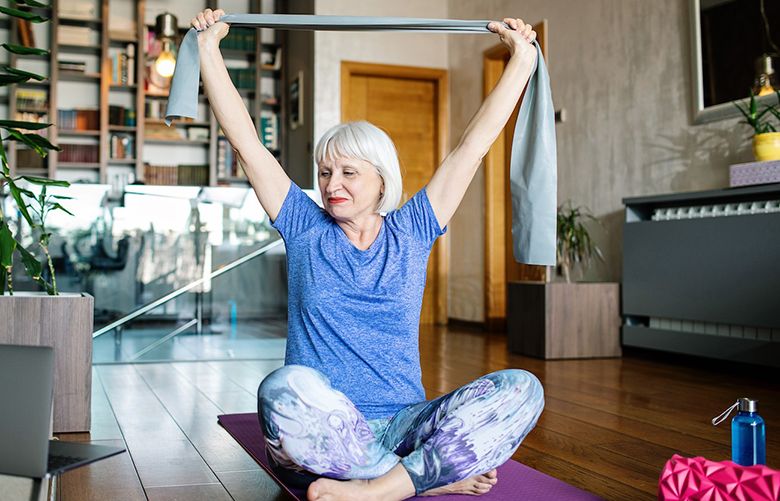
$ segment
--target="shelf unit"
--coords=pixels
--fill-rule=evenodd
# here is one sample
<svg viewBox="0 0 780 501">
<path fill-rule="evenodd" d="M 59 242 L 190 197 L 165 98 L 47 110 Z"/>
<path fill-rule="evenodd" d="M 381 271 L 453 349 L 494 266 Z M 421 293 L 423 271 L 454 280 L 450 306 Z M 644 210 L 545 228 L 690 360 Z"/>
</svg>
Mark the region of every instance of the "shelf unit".
<svg viewBox="0 0 780 501">
<path fill-rule="evenodd" d="M 208 128 L 208 139 L 186 139 L 186 132 L 181 140 L 148 137 L 148 128 L 161 125 L 162 119 L 146 118 L 146 102 L 153 100 L 166 100 L 168 96 L 146 93 L 146 31 L 154 28 L 145 24 L 146 8 L 155 0 L 134 0 L 135 20 L 134 36 L 113 37 L 109 25 L 111 0 L 96 0 L 101 17 L 93 19 L 78 19 L 59 16 L 59 4 L 68 0 L 52 0 L 50 7 L 31 9 L 50 18 L 48 32 L 50 54 L 48 58 L 48 79 L 43 82 L 29 82 L 8 87 L 8 117 L 15 117 L 17 112 L 47 113 L 49 122 L 56 123 L 47 130 L 49 141 L 60 146 L 74 142 L 80 144 L 93 140 L 97 142 L 98 162 L 60 162 L 56 151 L 52 151 L 43 162 L 43 167 L 18 165 L 18 144 L 9 142 L 9 163 L 16 174 L 46 175 L 53 178 L 58 178 L 58 171 L 84 169 L 96 171 L 96 179 L 102 183 L 112 182 L 108 175 L 110 167 L 132 168 L 135 180 L 143 181 L 145 160 L 162 164 L 167 163 L 144 157 L 144 145 L 161 145 L 176 148 L 207 148 L 208 185 L 246 183 L 243 177 L 227 176 L 218 179 L 217 167 L 219 140 L 219 127 L 204 95 L 198 97 L 206 110 L 206 119 L 176 122 L 171 126 L 183 131 L 195 127 Z M 254 68 L 255 80 L 254 89 L 240 89 L 241 96 L 250 103 L 248 108 L 256 128 L 260 132 L 262 111 L 268 110 L 276 114 L 279 148 L 273 152 L 283 165 L 284 117 L 283 89 L 284 65 L 279 69 L 264 68 L 260 63 L 263 51 L 272 51 L 277 55 L 281 53 L 283 38 L 279 32 L 274 32 L 274 43 L 263 43 L 258 29 L 253 50 L 224 49 L 222 54 L 229 68 L 232 61 L 241 61 L 245 67 Z M 59 82 L 72 82 L 97 95 L 99 128 L 92 130 L 60 129 L 56 124 L 64 96 L 59 95 Z M 112 50 L 122 49 L 129 44 L 135 45 L 135 82 L 130 85 L 112 83 Z M 112 98 L 121 94 L 130 95 L 129 101 L 135 112 L 135 125 L 109 125 L 109 107 L 112 103 Z M 97 32 L 98 44 L 77 45 L 56 43 L 60 26 L 87 27 Z M 60 70 L 57 64 L 64 54 L 97 57 L 99 71 L 86 73 Z M 17 93 L 20 88 L 46 89 L 48 105 L 45 110 L 17 107 Z M 134 151 L 131 158 L 109 158 L 111 136 L 118 133 L 130 135 L 134 140 Z M 273 83 L 272 95 L 276 98 L 276 104 L 264 104 L 260 78 L 269 78 Z M 10 42 L 18 43 L 17 21 L 12 18 L 8 24 Z M 248 0 L 249 12 L 262 12 L 262 0 Z M 10 54 L 9 64 L 14 65 L 24 56 Z M 181 36 L 188 30 L 180 28 Z M 274 11 L 278 4 L 275 0 Z"/>
</svg>

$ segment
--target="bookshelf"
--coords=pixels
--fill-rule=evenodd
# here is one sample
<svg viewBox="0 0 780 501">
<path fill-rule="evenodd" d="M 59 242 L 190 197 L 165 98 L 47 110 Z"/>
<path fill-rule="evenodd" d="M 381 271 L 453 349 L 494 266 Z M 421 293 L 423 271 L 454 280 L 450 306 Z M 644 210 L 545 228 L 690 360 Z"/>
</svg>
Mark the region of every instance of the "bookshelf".
<svg viewBox="0 0 780 501">
<path fill-rule="evenodd" d="M 197 120 L 175 122 L 171 127 L 165 126 L 162 119 L 167 102 L 167 90 L 161 92 L 148 82 L 147 66 L 152 60 L 148 52 L 154 27 L 146 24 L 149 5 L 160 8 L 153 0 L 121 0 L 125 8 L 132 3 L 132 30 L 118 30 L 111 26 L 111 10 L 120 0 L 85 0 L 94 7 L 78 12 L 72 10 L 83 0 L 53 0 L 49 8 L 31 8 L 50 18 L 45 37 L 35 41 L 35 46 L 49 48 L 50 56 L 44 59 L 48 69 L 37 71 L 48 76 L 44 82 L 30 82 L 8 87 L 7 116 L 55 123 L 46 132 L 50 141 L 64 148 L 42 160 L 14 142 L 9 143 L 9 162 L 15 174 L 46 175 L 50 177 L 122 185 L 132 181 L 166 184 L 175 180 L 184 184 L 221 185 L 241 185 L 247 182 L 239 166 L 224 165 L 236 156 L 223 137 L 205 96 L 199 96 L 200 115 Z M 283 164 L 283 59 L 283 36 L 272 29 L 261 38 L 260 30 L 233 28 L 222 44 L 225 61 L 249 111 L 261 139 Z M 275 12 L 279 1 L 247 0 L 248 12 Z M 179 178 L 173 171 L 177 169 L 171 161 L 189 157 L 204 158 L 200 165 L 182 164 Z M 5 20 L 10 42 L 19 43 L 17 20 Z M 9 54 L 9 64 L 16 66 L 25 56 Z M 79 106 L 72 103 L 91 98 L 92 106 Z M 187 30 L 181 26 L 178 42 Z M 219 8 L 218 0 L 209 2 Z"/>
</svg>

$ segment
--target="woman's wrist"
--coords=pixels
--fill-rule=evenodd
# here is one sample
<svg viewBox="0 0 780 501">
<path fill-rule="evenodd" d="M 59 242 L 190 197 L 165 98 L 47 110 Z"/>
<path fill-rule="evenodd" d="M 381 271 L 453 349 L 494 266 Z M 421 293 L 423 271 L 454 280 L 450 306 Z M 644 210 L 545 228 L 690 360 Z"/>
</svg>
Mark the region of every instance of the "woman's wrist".
<svg viewBox="0 0 780 501">
<path fill-rule="evenodd" d="M 197 37 L 198 45 L 200 50 L 218 50 L 220 41 L 218 38 L 210 34 L 206 31 L 199 32 Z"/>
</svg>

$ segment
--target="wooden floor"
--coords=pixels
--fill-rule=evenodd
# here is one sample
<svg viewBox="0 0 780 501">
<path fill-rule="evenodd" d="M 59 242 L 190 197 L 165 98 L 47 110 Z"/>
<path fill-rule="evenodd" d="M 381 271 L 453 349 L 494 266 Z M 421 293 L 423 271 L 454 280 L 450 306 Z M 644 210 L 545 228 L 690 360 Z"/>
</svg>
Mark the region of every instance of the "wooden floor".
<svg viewBox="0 0 780 501">
<path fill-rule="evenodd" d="M 424 328 L 421 337 L 424 382 L 429 398 L 443 394 L 488 372 L 510 367 L 526 368 L 540 377 L 546 392 L 546 406 L 540 421 L 513 457 L 539 470 L 608 499 L 623 500 L 656 499 L 657 478 L 665 461 L 675 453 L 687 456 L 700 455 L 717 460 L 730 458 L 728 422 L 715 429 L 709 422 L 740 395 L 760 399 L 760 411 L 768 423 L 768 465 L 780 467 L 780 434 L 774 432 L 780 419 L 780 385 L 761 371 L 729 372 L 727 366 L 704 366 L 686 361 L 659 361 L 645 353 L 617 359 L 548 362 L 508 354 L 504 337 L 458 328 Z M 262 377 L 281 364 L 281 360 L 260 361 L 198 362 L 97 366 L 94 373 L 93 426 L 91 435 L 62 435 L 62 439 L 126 446 L 127 453 L 63 475 L 59 485 L 59 500 L 222 500 L 284 500 L 278 488 L 216 422 L 217 414 L 255 411 L 255 391 Z"/>
</svg>

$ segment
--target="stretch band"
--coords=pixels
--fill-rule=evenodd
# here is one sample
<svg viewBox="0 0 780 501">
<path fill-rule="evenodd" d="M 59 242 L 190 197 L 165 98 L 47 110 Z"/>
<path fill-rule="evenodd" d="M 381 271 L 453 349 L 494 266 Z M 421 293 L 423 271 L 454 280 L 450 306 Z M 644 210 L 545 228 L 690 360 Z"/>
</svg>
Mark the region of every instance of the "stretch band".
<svg viewBox="0 0 780 501">
<path fill-rule="evenodd" d="M 527 85 L 516 123 L 511 156 L 510 181 L 513 220 L 512 225 L 514 257 L 517 261 L 525 264 L 556 265 L 557 162 L 554 114 L 548 73 L 538 43 L 534 42 L 538 53 L 537 62 Z M 495 34 L 487 28 L 490 21 L 476 20 L 457 20 L 384 17 L 256 14 L 227 14 L 218 20 L 236 26 L 296 30 L 361 31 L 403 31 L 449 33 Z M 192 27 L 185 36 L 179 48 L 166 114 L 166 123 L 177 117 L 197 118 L 197 111 L 200 64 L 196 30 Z"/>
</svg>

